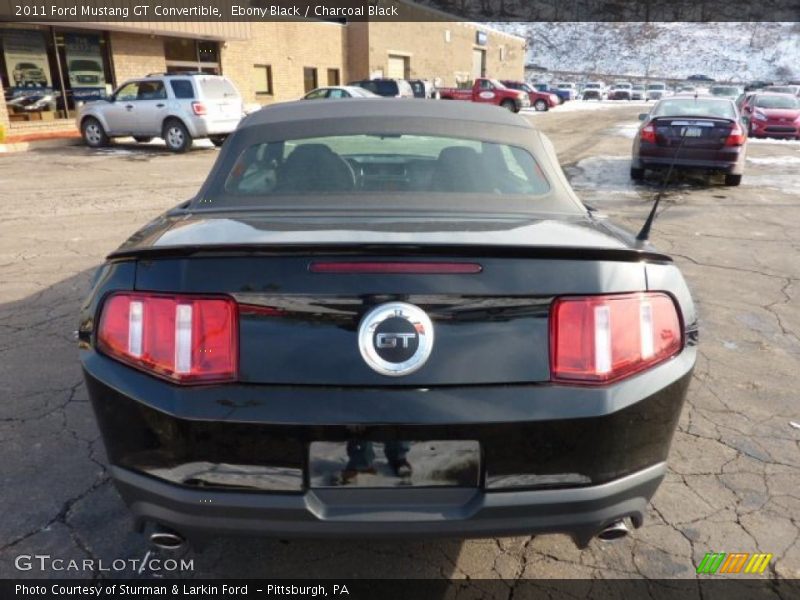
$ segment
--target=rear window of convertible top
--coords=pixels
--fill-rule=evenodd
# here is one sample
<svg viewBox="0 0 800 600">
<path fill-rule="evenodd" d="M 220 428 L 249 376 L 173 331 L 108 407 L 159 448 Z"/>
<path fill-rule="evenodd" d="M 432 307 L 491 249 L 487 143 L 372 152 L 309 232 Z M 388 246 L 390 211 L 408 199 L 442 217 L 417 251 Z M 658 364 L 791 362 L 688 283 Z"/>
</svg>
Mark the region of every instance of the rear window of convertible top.
<svg viewBox="0 0 800 600">
<path fill-rule="evenodd" d="M 533 156 L 525 149 L 508 145 L 466 139 L 419 135 L 371 135 L 359 134 L 278 141 L 253 145 L 242 152 L 225 181 L 224 189 L 227 196 L 277 196 L 328 193 L 367 194 L 371 195 L 426 192 L 493 195 L 542 195 L 550 189 L 548 182 Z"/>
</svg>

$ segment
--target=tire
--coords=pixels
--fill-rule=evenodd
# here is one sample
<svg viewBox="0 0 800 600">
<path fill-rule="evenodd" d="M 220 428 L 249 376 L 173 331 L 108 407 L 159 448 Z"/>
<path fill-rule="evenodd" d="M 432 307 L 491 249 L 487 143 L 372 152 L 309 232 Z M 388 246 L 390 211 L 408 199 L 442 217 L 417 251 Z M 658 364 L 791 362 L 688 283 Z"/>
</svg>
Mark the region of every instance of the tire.
<svg viewBox="0 0 800 600">
<path fill-rule="evenodd" d="M 146 143 L 150 142 L 153 138 L 149 136 L 134 136 L 134 140 L 139 143 Z"/>
<path fill-rule="evenodd" d="M 630 178 L 634 181 L 641 181 L 644 179 L 645 169 L 641 168 L 631 167 L 630 170 Z"/>
<path fill-rule="evenodd" d="M 169 150 L 176 153 L 182 153 L 186 151 L 191 147 L 193 140 L 186 127 L 180 120 L 174 119 L 170 119 L 165 124 L 163 129 L 162 136 Z"/>
<path fill-rule="evenodd" d="M 99 148 L 107 146 L 109 143 L 109 138 L 100 122 L 96 119 L 92 117 L 88 117 L 81 123 L 81 131 L 84 142 L 91 148 Z"/>
<path fill-rule="evenodd" d="M 516 108 L 516 103 L 512 100 L 506 100 L 502 101 L 500 106 L 512 112 L 518 112 Z"/>
<path fill-rule="evenodd" d="M 725 186 L 736 186 L 740 185 L 742 178 L 742 174 L 725 174 Z"/>
<path fill-rule="evenodd" d="M 534 103 L 534 107 L 536 111 L 547 111 L 548 109 L 548 105 L 546 101 L 542 99 L 537 99 Z"/>
<path fill-rule="evenodd" d="M 214 136 L 210 136 L 209 139 L 216 147 L 221 147 L 224 143 L 227 138 L 227 135 L 218 135 Z"/>
</svg>

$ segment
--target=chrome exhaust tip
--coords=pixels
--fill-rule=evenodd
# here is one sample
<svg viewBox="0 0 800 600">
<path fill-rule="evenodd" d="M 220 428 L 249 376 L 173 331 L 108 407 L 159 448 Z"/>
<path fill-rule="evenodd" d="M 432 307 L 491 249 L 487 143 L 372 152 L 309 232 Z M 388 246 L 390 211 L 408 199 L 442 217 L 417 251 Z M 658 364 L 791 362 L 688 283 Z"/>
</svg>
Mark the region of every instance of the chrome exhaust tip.
<svg viewBox="0 0 800 600">
<path fill-rule="evenodd" d="M 171 530 L 161 527 L 157 527 L 150 535 L 149 539 L 152 546 L 163 551 L 175 552 L 183 548 L 187 541 L 179 534 Z"/>
<path fill-rule="evenodd" d="M 619 520 L 612 523 L 599 532 L 596 537 L 601 541 L 608 543 L 618 541 L 628 536 L 630 530 L 623 520 Z"/>
</svg>

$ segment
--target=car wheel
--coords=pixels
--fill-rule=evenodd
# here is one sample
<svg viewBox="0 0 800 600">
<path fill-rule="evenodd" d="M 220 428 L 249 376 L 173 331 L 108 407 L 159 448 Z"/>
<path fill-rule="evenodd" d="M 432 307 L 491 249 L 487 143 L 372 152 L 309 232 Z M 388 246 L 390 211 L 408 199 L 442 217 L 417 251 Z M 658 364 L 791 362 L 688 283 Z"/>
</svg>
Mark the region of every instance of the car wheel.
<svg viewBox="0 0 800 600">
<path fill-rule="evenodd" d="M 185 152 L 191 145 L 193 140 L 191 136 L 183 123 L 176 119 L 171 119 L 165 124 L 162 136 L 166 143 L 167 148 L 174 152 Z"/>
<path fill-rule="evenodd" d="M 725 174 L 725 186 L 736 186 L 740 185 L 742 178 L 742 174 Z"/>
<path fill-rule="evenodd" d="M 139 143 L 146 143 L 150 142 L 153 138 L 152 137 L 144 136 L 134 136 L 134 140 Z"/>
<path fill-rule="evenodd" d="M 547 102 L 542 99 L 539 99 L 535 101 L 534 106 L 535 110 L 540 111 L 547 111 L 548 107 Z"/>
<path fill-rule="evenodd" d="M 512 112 L 516 112 L 516 107 L 515 103 L 511 100 L 504 100 L 501 104 L 502 107 Z"/>
<path fill-rule="evenodd" d="M 89 147 L 96 148 L 107 146 L 109 142 L 109 138 L 106 133 L 101 123 L 96 118 L 88 118 L 83 121 L 81 128 L 82 136 L 85 142 Z"/>
<path fill-rule="evenodd" d="M 645 170 L 642 168 L 630 167 L 630 178 L 635 181 L 642 181 L 644 178 Z"/>
<path fill-rule="evenodd" d="M 224 143 L 227 138 L 227 135 L 219 135 L 217 136 L 210 136 L 209 138 L 212 143 L 217 147 L 221 147 Z"/>
</svg>

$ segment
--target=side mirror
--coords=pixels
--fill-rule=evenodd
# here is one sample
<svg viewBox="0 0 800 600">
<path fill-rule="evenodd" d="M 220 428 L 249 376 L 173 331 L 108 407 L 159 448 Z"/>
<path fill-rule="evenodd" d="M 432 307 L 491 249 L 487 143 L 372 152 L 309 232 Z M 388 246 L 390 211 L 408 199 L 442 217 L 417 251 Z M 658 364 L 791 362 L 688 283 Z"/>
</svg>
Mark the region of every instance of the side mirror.
<svg viewBox="0 0 800 600">
<path fill-rule="evenodd" d="M 646 121 L 649 115 L 648 113 L 641 113 L 637 116 L 640 121 Z"/>
</svg>

